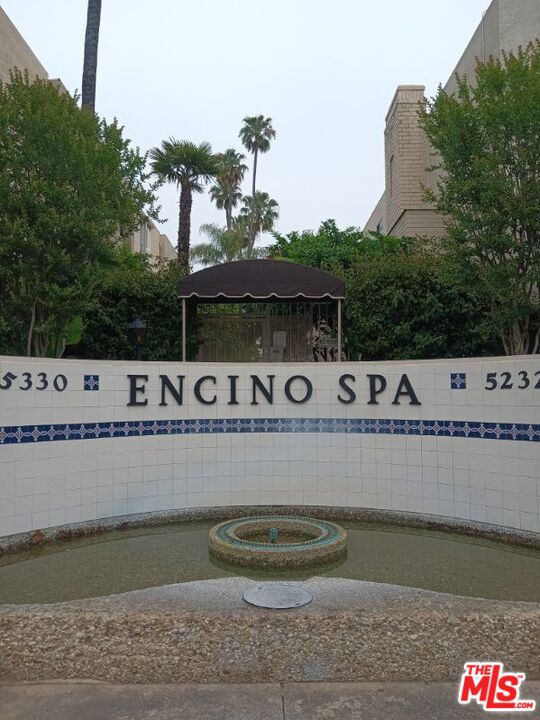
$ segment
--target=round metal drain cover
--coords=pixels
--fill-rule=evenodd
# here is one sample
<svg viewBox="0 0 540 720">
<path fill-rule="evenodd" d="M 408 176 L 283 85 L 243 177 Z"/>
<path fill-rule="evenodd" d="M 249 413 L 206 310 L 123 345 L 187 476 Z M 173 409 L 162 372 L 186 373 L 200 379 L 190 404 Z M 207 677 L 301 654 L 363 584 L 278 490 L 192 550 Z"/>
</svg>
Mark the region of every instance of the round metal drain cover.
<svg viewBox="0 0 540 720">
<path fill-rule="evenodd" d="M 277 583 L 265 583 L 251 588 L 244 592 L 243 597 L 245 601 L 252 605 L 259 607 L 273 609 L 284 609 L 297 608 L 309 604 L 313 598 L 313 594 L 306 588 L 296 585 L 292 585 Z"/>
</svg>

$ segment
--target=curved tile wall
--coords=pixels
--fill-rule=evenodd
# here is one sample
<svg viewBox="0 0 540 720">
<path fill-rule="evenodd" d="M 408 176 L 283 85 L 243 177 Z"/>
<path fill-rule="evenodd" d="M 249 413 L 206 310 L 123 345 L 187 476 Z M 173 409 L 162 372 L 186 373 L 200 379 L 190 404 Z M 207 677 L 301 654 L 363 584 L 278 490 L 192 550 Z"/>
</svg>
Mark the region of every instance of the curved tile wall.
<svg viewBox="0 0 540 720">
<path fill-rule="evenodd" d="M 190 507 L 263 504 L 356 506 L 419 512 L 480 521 L 540 532 L 540 356 L 375 363 L 294 364 L 154 363 L 61 360 L 0 357 L 0 536 L 69 523 L 140 512 Z"/>
</svg>

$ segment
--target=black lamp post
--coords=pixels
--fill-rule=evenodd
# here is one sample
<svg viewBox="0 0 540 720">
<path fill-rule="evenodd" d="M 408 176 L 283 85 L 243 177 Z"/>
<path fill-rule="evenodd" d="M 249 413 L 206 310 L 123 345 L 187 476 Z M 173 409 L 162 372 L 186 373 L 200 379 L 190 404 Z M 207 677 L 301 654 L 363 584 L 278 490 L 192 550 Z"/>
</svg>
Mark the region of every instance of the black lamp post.
<svg viewBox="0 0 540 720">
<path fill-rule="evenodd" d="M 137 360 L 142 360 L 142 350 L 146 337 L 146 322 L 137 317 L 127 326 L 128 332 L 128 338 L 133 345 L 135 346 L 137 355 Z"/>
</svg>

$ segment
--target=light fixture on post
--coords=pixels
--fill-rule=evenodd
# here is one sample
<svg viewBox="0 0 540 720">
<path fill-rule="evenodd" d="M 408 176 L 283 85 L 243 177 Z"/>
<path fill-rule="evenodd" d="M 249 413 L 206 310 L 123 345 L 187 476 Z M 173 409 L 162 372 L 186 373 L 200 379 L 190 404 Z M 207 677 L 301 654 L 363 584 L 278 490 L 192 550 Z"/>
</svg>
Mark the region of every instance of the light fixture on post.
<svg viewBox="0 0 540 720">
<path fill-rule="evenodd" d="M 142 348 L 145 342 L 146 336 L 146 323 L 137 316 L 132 322 L 127 325 L 128 333 L 128 338 L 133 346 L 134 345 L 136 349 L 137 360 L 142 360 Z"/>
</svg>

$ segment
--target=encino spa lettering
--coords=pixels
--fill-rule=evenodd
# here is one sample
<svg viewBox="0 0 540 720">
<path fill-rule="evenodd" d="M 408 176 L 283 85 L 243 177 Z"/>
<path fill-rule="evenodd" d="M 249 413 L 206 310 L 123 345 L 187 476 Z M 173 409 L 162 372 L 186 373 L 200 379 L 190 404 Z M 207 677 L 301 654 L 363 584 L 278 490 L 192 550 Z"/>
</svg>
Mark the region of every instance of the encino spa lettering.
<svg viewBox="0 0 540 720">
<path fill-rule="evenodd" d="M 128 374 L 129 390 L 129 399 L 127 406 L 148 406 L 147 388 L 159 390 L 160 406 L 183 405 L 186 394 L 190 392 L 201 405 L 213 405 L 221 401 L 230 406 L 239 405 L 238 394 L 238 385 L 239 375 L 227 375 L 225 387 L 217 388 L 218 382 L 216 376 L 210 374 L 199 376 L 192 384 L 187 382 L 185 375 L 161 375 L 155 380 L 149 380 L 149 376 L 144 374 Z M 359 402 L 369 405 L 379 405 L 381 401 L 395 405 L 405 404 L 422 405 L 406 373 L 390 382 L 386 376 L 379 374 L 367 374 L 363 376 L 367 381 L 359 390 L 360 379 L 349 372 L 338 377 L 336 383 L 336 400 L 340 403 L 346 405 Z M 249 405 L 273 404 L 276 397 L 280 395 L 296 405 L 308 402 L 312 396 L 314 388 L 311 380 L 304 375 L 293 375 L 278 385 L 275 374 L 268 374 L 261 376 L 253 374 L 248 377 L 247 385 Z"/>
</svg>

